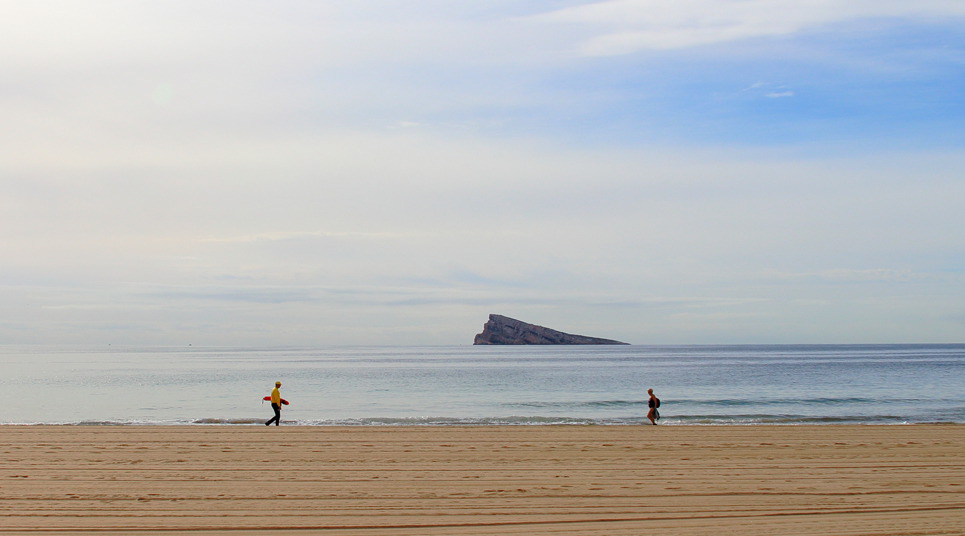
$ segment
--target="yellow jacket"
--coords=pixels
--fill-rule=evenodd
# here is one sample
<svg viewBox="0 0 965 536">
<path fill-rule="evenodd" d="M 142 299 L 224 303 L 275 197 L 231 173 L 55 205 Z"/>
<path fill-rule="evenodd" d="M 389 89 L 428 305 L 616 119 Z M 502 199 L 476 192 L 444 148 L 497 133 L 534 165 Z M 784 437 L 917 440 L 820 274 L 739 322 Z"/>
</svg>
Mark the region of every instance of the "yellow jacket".
<svg viewBox="0 0 965 536">
<path fill-rule="evenodd" d="M 281 405 L 281 398 L 280 393 L 277 387 L 275 387 L 271 392 L 271 402 L 272 404 Z"/>
</svg>

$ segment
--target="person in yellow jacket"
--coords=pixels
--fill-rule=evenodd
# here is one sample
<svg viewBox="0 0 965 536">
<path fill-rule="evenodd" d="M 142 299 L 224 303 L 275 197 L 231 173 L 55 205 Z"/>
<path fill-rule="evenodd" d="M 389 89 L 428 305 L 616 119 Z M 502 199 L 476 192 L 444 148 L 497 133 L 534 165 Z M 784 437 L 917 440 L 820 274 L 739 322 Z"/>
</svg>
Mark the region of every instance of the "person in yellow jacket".
<svg viewBox="0 0 965 536">
<path fill-rule="evenodd" d="M 280 381 L 276 381 L 275 386 L 270 395 L 271 405 L 275 416 L 264 424 L 268 427 L 273 421 L 277 427 L 280 423 L 280 414 L 282 402 L 279 390 L 281 383 Z"/>
</svg>

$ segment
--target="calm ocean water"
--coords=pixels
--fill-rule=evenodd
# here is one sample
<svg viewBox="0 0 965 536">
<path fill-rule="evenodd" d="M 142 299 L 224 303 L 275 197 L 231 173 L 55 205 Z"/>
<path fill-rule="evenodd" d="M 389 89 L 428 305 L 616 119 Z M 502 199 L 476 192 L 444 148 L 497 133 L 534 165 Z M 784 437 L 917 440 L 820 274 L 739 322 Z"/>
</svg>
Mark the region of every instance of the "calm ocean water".
<svg viewBox="0 0 965 536">
<path fill-rule="evenodd" d="M 948 345 L 625 346 L 545 347 L 499 347 L 197 348 L 0 346 L 0 423 L 60 423 L 173 424 L 260 423 L 271 416 L 270 406 L 262 401 L 277 379 L 283 382 L 282 396 L 292 402 L 283 412 L 283 422 L 307 425 L 344 424 L 528 424 L 573 423 L 636 424 L 646 422 L 648 387 L 662 399 L 662 424 L 749 424 L 965 422 L 965 344 Z"/>
</svg>

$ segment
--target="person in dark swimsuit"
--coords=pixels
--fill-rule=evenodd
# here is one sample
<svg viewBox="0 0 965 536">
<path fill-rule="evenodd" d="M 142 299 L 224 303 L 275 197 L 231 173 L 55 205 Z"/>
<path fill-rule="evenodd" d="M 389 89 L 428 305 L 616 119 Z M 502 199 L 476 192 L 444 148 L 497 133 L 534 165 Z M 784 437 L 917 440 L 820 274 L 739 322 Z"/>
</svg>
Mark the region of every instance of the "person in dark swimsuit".
<svg viewBox="0 0 965 536">
<path fill-rule="evenodd" d="M 649 409 L 647 417 L 653 425 L 657 425 L 656 420 L 660 419 L 659 413 L 657 409 L 659 405 L 659 400 L 653 393 L 653 389 L 648 389 L 649 399 L 648 405 Z"/>
</svg>

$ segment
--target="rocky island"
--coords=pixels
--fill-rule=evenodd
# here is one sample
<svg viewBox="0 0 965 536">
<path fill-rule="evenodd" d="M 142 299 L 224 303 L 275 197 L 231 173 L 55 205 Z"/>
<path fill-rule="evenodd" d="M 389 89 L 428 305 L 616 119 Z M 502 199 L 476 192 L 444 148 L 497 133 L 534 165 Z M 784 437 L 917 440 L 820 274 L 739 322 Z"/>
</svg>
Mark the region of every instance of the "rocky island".
<svg viewBox="0 0 965 536">
<path fill-rule="evenodd" d="M 613 340 L 570 334 L 540 326 L 527 323 L 501 315 L 490 314 L 488 322 L 484 326 L 483 331 L 475 336 L 473 344 L 478 345 L 625 345 L 626 343 Z"/>
</svg>

